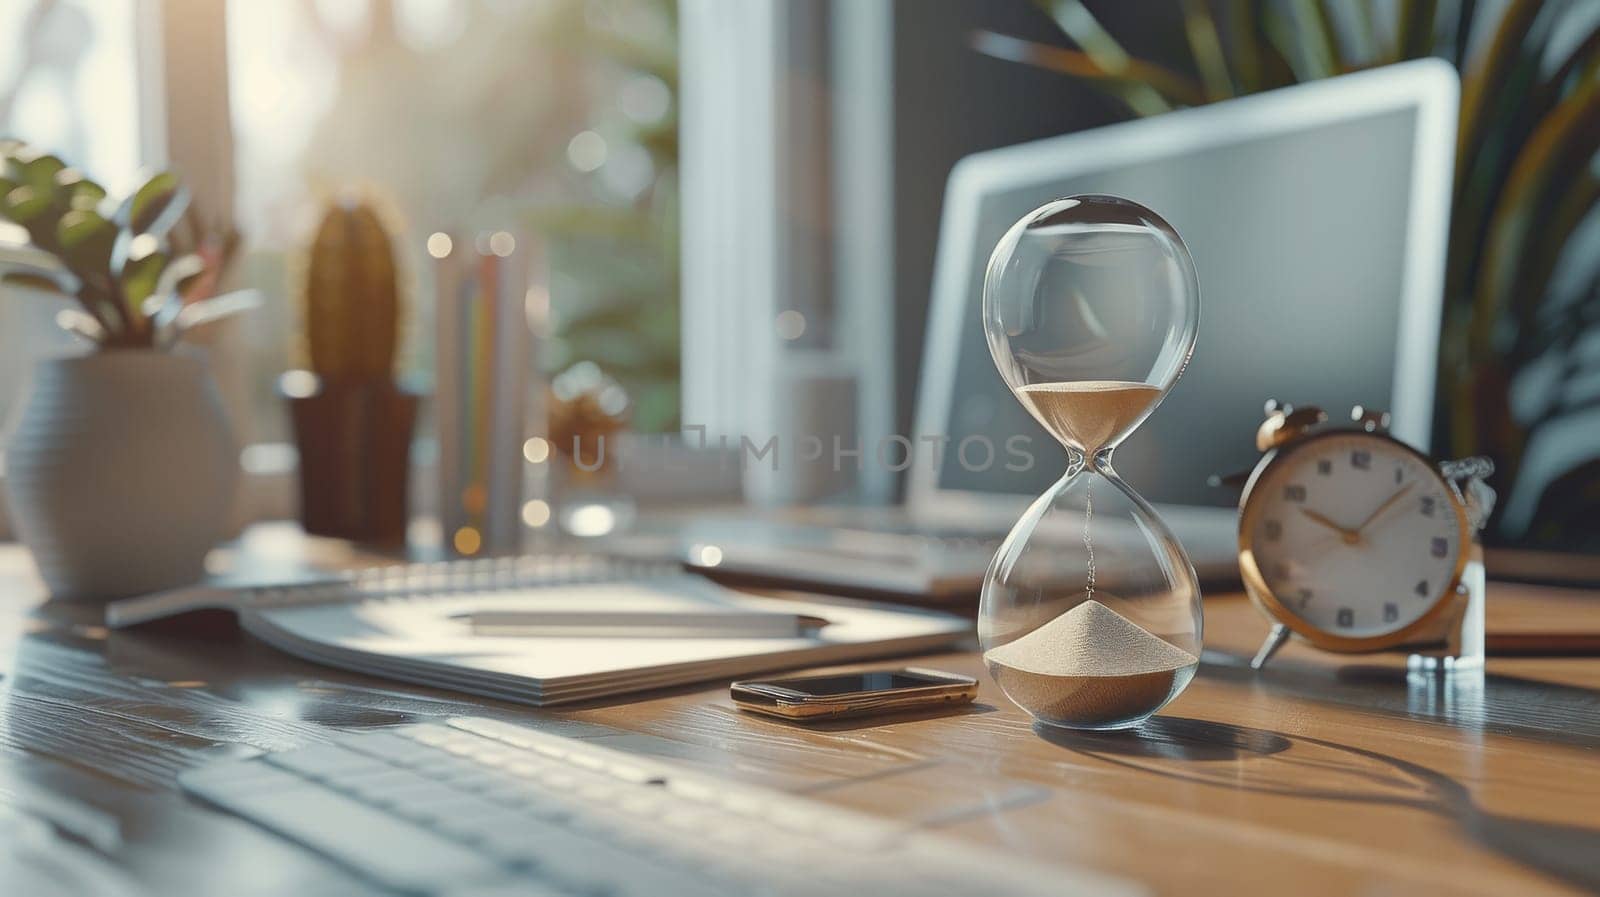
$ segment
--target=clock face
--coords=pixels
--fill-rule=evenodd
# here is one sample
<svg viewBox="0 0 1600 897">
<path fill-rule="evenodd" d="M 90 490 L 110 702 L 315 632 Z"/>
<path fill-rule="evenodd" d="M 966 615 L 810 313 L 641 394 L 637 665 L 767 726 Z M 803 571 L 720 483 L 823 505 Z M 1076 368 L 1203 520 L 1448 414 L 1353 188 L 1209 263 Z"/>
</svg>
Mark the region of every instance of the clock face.
<svg viewBox="0 0 1600 897">
<path fill-rule="evenodd" d="M 1267 586 L 1282 608 L 1316 629 L 1338 637 L 1358 639 L 1380 637 L 1408 627 L 1429 611 L 1453 587 L 1463 550 L 1461 519 L 1447 486 L 1428 461 L 1387 438 L 1361 433 L 1337 433 L 1316 437 L 1282 454 L 1260 475 L 1249 495 L 1244 536 Z"/>
</svg>

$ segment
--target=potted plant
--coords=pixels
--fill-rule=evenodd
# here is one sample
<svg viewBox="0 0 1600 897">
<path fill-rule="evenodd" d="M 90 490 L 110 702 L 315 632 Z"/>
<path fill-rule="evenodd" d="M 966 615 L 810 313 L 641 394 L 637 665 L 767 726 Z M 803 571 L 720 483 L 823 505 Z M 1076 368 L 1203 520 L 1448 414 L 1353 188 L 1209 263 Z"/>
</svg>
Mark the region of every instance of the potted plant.
<svg viewBox="0 0 1600 897">
<path fill-rule="evenodd" d="M 225 529 L 238 478 L 238 453 L 204 355 L 178 345 L 189 329 L 254 304 L 250 295 L 234 294 L 185 304 L 183 291 L 209 274 L 200 256 L 174 253 L 167 235 L 186 210 L 189 195 L 173 173 L 152 175 L 126 197 L 108 197 L 105 189 L 56 157 L 12 140 L 0 143 L 0 213 L 36 251 L 33 262 L 6 270 L 4 282 L 76 300 L 57 311 L 56 323 L 95 346 L 89 354 L 40 361 L 5 449 L 5 489 L 16 532 L 29 549 L 53 597 L 74 600 L 102 600 L 177 586 L 202 577 L 204 556 Z"/>
<path fill-rule="evenodd" d="M 306 253 L 302 269 L 304 330 L 310 370 L 289 371 L 280 384 L 288 403 L 299 456 L 301 524 L 308 533 L 387 546 L 404 546 L 407 530 L 410 447 L 421 396 L 398 385 L 394 377 L 403 310 L 393 244 L 374 205 L 348 193 L 331 202 Z"/>
</svg>

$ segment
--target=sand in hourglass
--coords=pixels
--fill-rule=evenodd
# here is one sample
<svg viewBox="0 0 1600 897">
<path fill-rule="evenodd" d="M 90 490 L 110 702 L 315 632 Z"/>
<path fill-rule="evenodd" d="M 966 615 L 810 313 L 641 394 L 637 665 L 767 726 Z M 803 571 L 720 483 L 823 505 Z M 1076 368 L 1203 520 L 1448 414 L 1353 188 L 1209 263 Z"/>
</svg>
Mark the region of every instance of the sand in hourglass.
<svg viewBox="0 0 1600 897">
<path fill-rule="evenodd" d="M 1160 388 L 1139 382 L 1087 380 L 1037 383 L 1023 386 L 1018 390 L 1019 399 L 1042 420 L 1055 434 L 1087 452 L 1094 452 L 1120 436 L 1158 400 L 1162 393 Z"/>
<path fill-rule="evenodd" d="M 1041 720 L 1085 728 L 1111 728 L 1135 722 L 1156 710 L 1189 681 L 1199 659 L 1091 598 L 1020 638 L 986 651 L 983 657 L 993 677 L 1011 699 Z"/>
</svg>

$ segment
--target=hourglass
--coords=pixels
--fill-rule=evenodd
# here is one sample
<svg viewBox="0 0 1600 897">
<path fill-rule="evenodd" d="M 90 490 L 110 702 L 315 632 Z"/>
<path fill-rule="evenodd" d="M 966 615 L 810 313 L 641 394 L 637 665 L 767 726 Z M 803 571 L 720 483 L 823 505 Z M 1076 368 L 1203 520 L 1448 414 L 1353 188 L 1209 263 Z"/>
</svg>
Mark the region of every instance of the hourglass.
<svg viewBox="0 0 1600 897">
<path fill-rule="evenodd" d="M 1201 651 L 1202 621 L 1198 580 L 1182 547 L 1151 506 L 1117 475 L 1111 463 L 1114 450 L 1155 408 L 1181 375 L 1192 352 L 1198 327 L 1199 291 L 1192 259 L 1175 229 L 1150 209 L 1118 197 L 1085 195 L 1056 200 L 1023 217 L 1000 240 L 989 261 L 983 292 L 983 325 L 994 362 L 1018 400 L 1067 450 L 1066 474 L 1028 507 L 1002 544 L 986 572 L 978 630 L 988 670 L 1007 696 L 1042 723 L 1078 729 L 1118 729 L 1137 725 L 1179 694 L 1193 677 Z"/>
</svg>

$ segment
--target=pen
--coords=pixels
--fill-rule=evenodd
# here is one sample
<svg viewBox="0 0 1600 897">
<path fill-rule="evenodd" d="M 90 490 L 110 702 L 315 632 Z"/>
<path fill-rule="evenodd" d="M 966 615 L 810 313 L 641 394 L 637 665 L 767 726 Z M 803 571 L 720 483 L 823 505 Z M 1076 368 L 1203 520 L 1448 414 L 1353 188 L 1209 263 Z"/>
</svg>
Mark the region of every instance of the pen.
<svg viewBox="0 0 1600 897">
<path fill-rule="evenodd" d="M 827 624 L 826 620 L 813 616 L 783 613 L 740 611 L 576 611 L 484 611 L 458 616 L 470 624 L 473 635 L 497 637 L 730 638 L 788 638 L 808 636 Z"/>
</svg>

